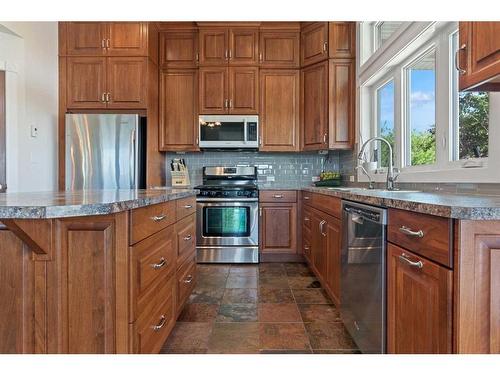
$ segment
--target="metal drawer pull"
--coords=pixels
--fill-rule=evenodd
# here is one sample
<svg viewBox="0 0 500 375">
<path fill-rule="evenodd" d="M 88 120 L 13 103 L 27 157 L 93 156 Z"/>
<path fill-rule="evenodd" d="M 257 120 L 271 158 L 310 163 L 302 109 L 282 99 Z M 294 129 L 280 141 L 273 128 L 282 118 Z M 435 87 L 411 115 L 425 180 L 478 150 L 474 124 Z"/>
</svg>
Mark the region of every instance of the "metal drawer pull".
<svg viewBox="0 0 500 375">
<path fill-rule="evenodd" d="M 192 275 L 188 275 L 186 279 L 184 281 L 185 284 L 189 284 L 193 281 L 193 277 Z"/>
<path fill-rule="evenodd" d="M 324 41 L 323 46 L 323 52 L 327 52 L 328 46 L 328 42 L 326 41 Z"/>
<path fill-rule="evenodd" d="M 309 250 L 310 248 L 310 246 L 306 245 L 304 247 L 305 250 Z"/>
<path fill-rule="evenodd" d="M 323 230 L 325 223 L 326 225 L 327 221 L 323 220 L 319 223 L 319 227 L 321 235 L 325 236 L 326 238 L 326 232 L 325 234 Z"/>
<path fill-rule="evenodd" d="M 160 260 L 160 262 L 155 264 L 151 264 L 151 267 L 156 270 L 160 269 L 166 265 L 167 263 L 166 259 L 163 257 L 161 257 Z"/>
<path fill-rule="evenodd" d="M 305 222 L 309 222 L 311 220 L 307 217 L 305 217 L 304 220 Z"/>
<path fill-rule="evenodd" d="M 409 236 L 418 237 L 418 238 L 422 238 L 424 237 L 424 233 L 422 230 L 414 231 L 409 228 L 405 226 L 401 226 L 399 229 L 400 232 Z"/>
<path fill-rule="evenodd" d="M 304 200 L 308 200 L 311 198 L 308 196 L 304 196 L 304 198 L 303 196 Z"/>
<path fill-rule="evenodd" d="M 184 207 L 185 209 L 189 209 L 193 207 L 194 206 L 187 204 L 189 205 L 185 205 Z"/>
<path fill-rule="evenodd" d="M 152 326 L 152 328 L 154 331 L 158 331 L 162 329 L 166 323 L 166 319 L 165 315 L 161 315 L 161 317 L 159 323 L 156 325 Z"/>
<path fill-rule="evenodd" d="M 399 259 L 405 262 L 409 265 L 413 267 L 416 267 L 420 269 L 423 268 L 423 264 L 422 261 L 413 261 L 409 259 L 407 254 L 406 253 L 402 253 L 399 257 Z"/>
<path fill-rule="evenodd" d="M 185 241 L 189 241 L 193 238 L 192 237 L 191 235 L 188 235 L 183 238 L 184 240 Z"/>
<path fill-rule="evenodd" d="M 275 198 L 281 198 L 285 197 L 281 194 L 276 194 L 272 196 Z"/>
<path fill-rule="evenodd" d="M 156 222 L 158 222 L 163 220 L 168 216 L 165 214 L 159 214 L 161 215 L 157 215 L 150 218 Z"/>
</svg>

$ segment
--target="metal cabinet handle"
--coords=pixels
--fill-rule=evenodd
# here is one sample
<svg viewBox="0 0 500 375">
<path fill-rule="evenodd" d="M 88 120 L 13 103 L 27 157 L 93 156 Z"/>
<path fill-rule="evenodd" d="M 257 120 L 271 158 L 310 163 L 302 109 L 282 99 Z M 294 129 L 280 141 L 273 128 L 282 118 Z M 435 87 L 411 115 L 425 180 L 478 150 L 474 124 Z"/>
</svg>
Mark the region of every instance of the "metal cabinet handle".
<svg viewBox="0 0 500 375">
<path fill-rule="evenodd" d="M 401 227 L 397 229 L 402 233 L 413 237 L 423 238 L 424 237 L 424 233 L 422 230 L 414 231 L 409 228 L 405 226 L 401 226 Z"/>
<path fill-rule="evenodd" d="M 195 56 L 195 61 L 198 62 L 199 60 L 199 53 L 196 53 Z"/>
<path fill-rule="evenodd" d="M 326 132 L 323 136 L 323 143 L 325 143 L 326 145 L 327 141 L 327 134 Z"/>
<path fill-rule="evenodd" d="M 413 267 L 416 267 L 420 269 L 423 268 L 423 262 L 421 261 L 412 261 L 408 256 L 406 253 L 402 253 L 399 257 L 399 259 L 403 261 L 409 265 Z"/>
<path fill-rule="evenodd" d="M 228 60 L 228 51 L 226 48 L 225 53 L 225 59 Z"/>
<path fill-rule="evenodd" d="M 459 55 L 461 51 L 465 51 L 466 49 L 466 44 L 462 44 L 455 52 L 455 59 L 454 61 L 456 70 L 462 75 L 466 73 L 466 70 L 461 68 L 460 66 L 459 59 Z"/>
<path fill-rule="evenodd" d="M 167 263 L 166 259 L 163 257 L 161 257 L 159 263 L 151 264 L 151 267 L 156 270 L 160 269 L 166 265 Z"/>
<path fill-rule="evenodd" d="M 262 145 L 262 136 L 260 136 L 259 139 L 259 145 Z"/>
<path fill-rule="evenodd" d="M 261 218 L 262 214 L 262 207 L 259 207 L 259 215 Z"/>
<path fill-rule="evenodd" d="M 328 42 L 326 41 L 324 41 L 323 46 L 323 52 L 327 52 L 328 48 Z"/>
<path fill-rule="evenodd" d="M 232 59 L 232 51 L 230 48 L 229 53 L 229 59 Z"/>
<path fill-rule="evenodd" d="M 310 220 L 310 218 L 309 217 L 305 217 L 304 220 L 304 222 L 309 222 Z"/>
<path fill-rule="evenodd" d="M 109 93 L 110 92 L 106 93 L 106 102 L 110 102 L 111 98 L 111 94 Z"/>
<path fill-rule="evenodd" d="M 284 197 L 282 194 L 276 194 L 272 196 L 275 198 L 280 199 Z"/>
<path fill-rule="evenodd" d="M 192 235 L 188 235 L 182 238 L 184 239 L 182 240 L 186 241 L 190 241 L 192 239 Z"/>
<path fill-rule="evenodd" d="M 110 39 L 106 39 L 106 48 L 109 49 L 110 47 Z"/>
<path fill-rule="evenodd" d="M 229 108 L 232 108 L 233 102 L 233 100 L 231 99 L 229 99 Z"/>
<path fill-rule="evenodd" d="M 305 252 L 306 251 L 310 250 L 310 246 L 309 245 L 305 245 L 304 248 Z"/>
<path fill-rule="evenodd" d="M 158 222 L 163 220 L 168 216 L 165 214 L 161 214 L 159 215 L 158 215 L 151 217 L 152 220 L 156 222 Z"/>
<path fill-rule="evenodd" d="M 224 108 L 228 108 L 228 103 L 229 103 L 228 99 L 225 99 L 224 102 Z"/>
<path fill-rule="evenodd" d="M 101 102 L 105 103 L 106 101 L 106 93 L 103 92 L 101 96 Z"/>
<path fill-rule="evenodd" d="M 189 209 L 193 207 L 192 205 L 186 204 L 188 205 L 184 205 L 185 210 L 186 209 Z"/>
<path fill-rule="evenodd" d="M 303 200 L 310 200 L 310 198 L 311 197 L 307 196 L 302 197 L 305 199 Z"/>
<path fill-rule="evenodd" d="M 189 284 L 193 281 L 193 277 L 192 275 L 188 275 L 186 279 L 184 281 L 185 284 Z"/>
<path fill-rule="evenodd" d="M 165 315 L 161 315 L 160 320 L 157 325 L 154 325 L 151 327 L 155 332 L 161 330 L 164 326 L 166 323 L 166 319 Z"/>
<path fill-rule="evenodd" d="M 261 51 L 259 54 L 259 61 L 262 61 L 263 59 L 263 54 Z"/>
<path fill-rule="evenodd" d="M 107 40 L 103 39 L 101 41 L 101 46 L 104 50 L 106 47 L 106 41 Z"/>
<path fill-rule="evenodd" d="M 324 225 L 328 222 L 324 220 L 323 220 L 319 223 L 319 227 L 321 235 L 325 236 L 326 238 L 326 233 L 324 233 L 323 228 L 324 230 Z"/>
</svg>

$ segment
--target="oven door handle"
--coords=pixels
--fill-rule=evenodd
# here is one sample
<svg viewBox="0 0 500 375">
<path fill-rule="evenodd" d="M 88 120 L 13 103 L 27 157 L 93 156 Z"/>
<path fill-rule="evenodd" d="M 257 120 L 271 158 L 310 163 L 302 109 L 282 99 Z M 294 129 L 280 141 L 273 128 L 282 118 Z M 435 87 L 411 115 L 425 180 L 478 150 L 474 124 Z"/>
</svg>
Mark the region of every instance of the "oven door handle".
<svg viewBox="0 0 500 375">
<path fill-rule="evenodd" d="M 206 202 L 240 202 L 245 203 L 254 202 L 258 202 L 258 198 L 249 198 L 245 199 L 237 198 L 197 198 L 197 202 L 201 203 Z"/>
</svg>

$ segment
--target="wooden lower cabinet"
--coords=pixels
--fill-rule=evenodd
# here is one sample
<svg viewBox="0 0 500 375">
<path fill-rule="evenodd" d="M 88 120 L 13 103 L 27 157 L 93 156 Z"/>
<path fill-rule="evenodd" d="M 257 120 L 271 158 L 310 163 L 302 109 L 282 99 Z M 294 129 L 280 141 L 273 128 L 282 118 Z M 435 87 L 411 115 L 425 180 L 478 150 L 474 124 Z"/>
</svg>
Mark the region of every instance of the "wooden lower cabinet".
<svg viewBox="0 0 500 375">
<path fill-rule="evenodd" d="M 452 353 L 452 271 L 444 267 L 390 243 L 388 247 L 387 266 L 387 342 L 388 352 L 394 354 L 429 354 Z"/>
<path fill-rule="evenodd" d="M 297 253 L 297 203 L 260 203 L 260 210 L 261 229 L 260 244 L 261 253 L 289 253 L 293 254 Z"/>
<path fill-rule="evenodd" d="M 331 216 L 329 216 L 325 225 L 326 237 L 325 241 L 326 243 L 326 264 L 327 262 L 325 280 L 326 288 L 330 293 L 335 303 L 339 304 L 341 296 L 340 284 L 341 268 L 341 258 L 342 230 L 341 220 Z"/>
</svg>

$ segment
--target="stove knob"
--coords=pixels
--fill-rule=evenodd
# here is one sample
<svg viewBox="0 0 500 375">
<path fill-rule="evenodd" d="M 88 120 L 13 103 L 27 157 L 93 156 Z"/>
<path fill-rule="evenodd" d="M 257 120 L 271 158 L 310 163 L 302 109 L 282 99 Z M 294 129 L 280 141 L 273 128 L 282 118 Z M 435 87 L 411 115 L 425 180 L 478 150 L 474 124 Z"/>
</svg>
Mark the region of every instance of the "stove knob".
<svg viewBox="0 0 500 375">
<path fill-rule="evenodd" d="M 211 194 L 209 195 L 215 197 L 217 193 L 214 191 L 208 192 Z"/>
</svg>

